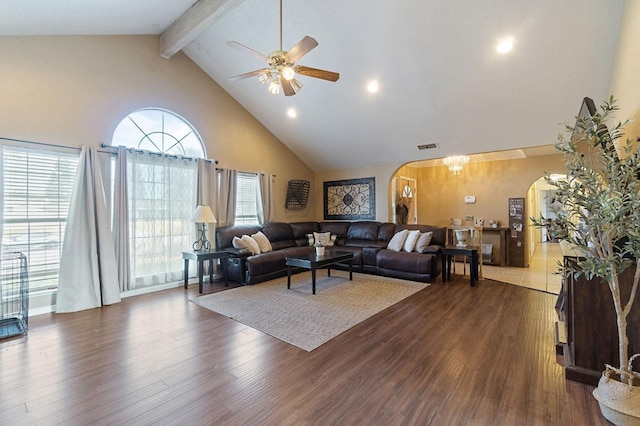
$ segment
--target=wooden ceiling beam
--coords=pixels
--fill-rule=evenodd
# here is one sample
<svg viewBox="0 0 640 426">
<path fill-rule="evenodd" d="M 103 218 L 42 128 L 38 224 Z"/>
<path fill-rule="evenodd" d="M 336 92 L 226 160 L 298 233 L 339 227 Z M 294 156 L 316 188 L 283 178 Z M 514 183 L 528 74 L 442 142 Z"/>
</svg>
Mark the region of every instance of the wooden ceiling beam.
<svg viewBox="0 0 640 426">
<path fill-rule="evenodd" d="M 169 58 L 179 51 L 196 38 L 210 26 L 236 7 L 245 0 L 199 0 L 183 14 L 168 28 L 160 35 L 160 53 L 162 57 Z"/>
</svg>

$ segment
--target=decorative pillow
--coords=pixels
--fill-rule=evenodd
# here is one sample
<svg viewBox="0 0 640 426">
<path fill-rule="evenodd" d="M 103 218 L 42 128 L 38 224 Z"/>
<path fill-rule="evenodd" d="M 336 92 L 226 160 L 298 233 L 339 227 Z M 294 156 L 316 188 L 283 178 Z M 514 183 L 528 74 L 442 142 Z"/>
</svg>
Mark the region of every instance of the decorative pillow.
<svg viewBox="0 0 640 426">
<path fill-rule="evenodd" d="M 251 238 L 256 241 L 260 249 L 260 253 L 265 253 L 271 251 L 272 251 L 272 246 L 268 238 L 260 231 L 259 231 L 255 234 L 251 234 Z"/>
<path fill-rule="evenodd" d="M 330 239 L 331 241 L 331 236 L 330 232 L 325 232 L 321 233 L 315 232 L 313 233 L 314 237 L 314 243 L 320 243 L 325 246 L 329 245 Z"/>
<path fill-rule="evenodd" d="M 395 233 L 395 234 L 389 242 L 387 248 L 394 251 L 398 252 L 402 250 L 404 242 L 406 238 L 409 231 L 407 230 L 403 230 Z"/>
<path fill-rule="evenodd" d="M 420 235 L 416 243 L 414 251 L 418 252 L 419 253 L 425 253 L 431 242 L 433 234 L 433 232 L 427 232 L 420 234 Z"/>
<path fill-rule="evenodd" d="M 249 251 L 254 255 L 256 254 L 260 254 L 260 248 L 257 242 L 252 238 L 248 235 L 244 235 L 240 238 L 236 237 L 233 238 L 232 243 L 233 247 L 238 248 L 245 249 Z"/>
<path fill-rule="evenodd" d="M 420 236 L 420 231 L 418 230 L 411 230 L 413 231 L 409 231 L 404 242 L 402 250 L 406 252 L 411 252 L 413 251 Z"/>
<path fill-rule="evenodd" d="M 256 241 L 251 236 L 247 235 L 242 235 L 241 240 L 245 242 L 249 247 L 249 249 L 253 255 L 260 254 L 261 252 L 260 247 Z"/>
<path fill-rule="evenodd" d="M 307 241 L 309 246 L 314 246 L 316 239 L 314 235 L 315 234 L 323 235 L 326 234 L 330 234 L 330 236 L 329 241 L 324 244 L 327 246 L 334 246 L 337 239 L 337 235 L 335 234 L 331 234 L 328 232 L 326 233 L 318 233 L 306 234 Z"/>
</svg>

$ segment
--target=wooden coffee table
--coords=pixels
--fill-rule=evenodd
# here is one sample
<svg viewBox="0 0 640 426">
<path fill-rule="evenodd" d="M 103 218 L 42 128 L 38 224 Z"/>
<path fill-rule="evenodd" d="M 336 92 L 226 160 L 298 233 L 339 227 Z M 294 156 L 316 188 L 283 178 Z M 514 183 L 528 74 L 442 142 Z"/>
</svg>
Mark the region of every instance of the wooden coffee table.
<svg viewBox="0 0 640 426">
<path fill-rule="evenodd" d="M 286 257 L 287 274 L 288 278 L 287 283 L 287 289 L 290 289 L 291 277 L 291 273 L 294 266 L 311 270 L 312 278 L 312 294 L 316 294 L 316 270 L 322 268 L 327 268 L 328 276 L 330 276 L 330 266 L 339 262 L 348 262 L 349 268 L 349 280 L 352 280 L 352 269 L 353 253 L 334 250 L 325 250 L 325 256 L 318 256 L 315 252 L 305 255 Z"/>
</svg>

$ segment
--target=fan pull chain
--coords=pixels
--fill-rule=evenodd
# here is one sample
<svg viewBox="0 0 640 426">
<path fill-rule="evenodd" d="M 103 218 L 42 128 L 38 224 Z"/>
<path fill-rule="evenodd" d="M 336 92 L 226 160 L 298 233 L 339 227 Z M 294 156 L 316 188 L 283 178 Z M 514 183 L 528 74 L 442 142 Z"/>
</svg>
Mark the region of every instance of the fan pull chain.
<svg viewBox="0 0 640 426">
<path fill-rule="evenodd" d="M 283 24 L 282 5 L 282 0 L 280 0 L 280 51 L 284 50 L 283 49 Z"/>
</svg>

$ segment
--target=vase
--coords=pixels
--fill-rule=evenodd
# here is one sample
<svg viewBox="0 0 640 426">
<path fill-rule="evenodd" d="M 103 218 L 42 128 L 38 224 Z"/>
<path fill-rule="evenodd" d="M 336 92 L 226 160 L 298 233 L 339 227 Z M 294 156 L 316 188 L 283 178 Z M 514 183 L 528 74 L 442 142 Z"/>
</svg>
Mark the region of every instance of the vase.
<svg viewBox="0 0 640 426">
<path fill-rule="evenodd" d="M 316 252 L 317 256 L 324 256 L 325 252 L 325 247 L 315 247 Z"/>
<path fill-rule="evenodd" d="M 598 386 L 593 392 L 593 395 L 599 404 L 601 412 L 606 419 L 615 425 L 636 426 L 640 426 L 640 387 L 636 386 L 632 386 L 627 383 L 621 382 L 611 377 L 612 375 L 605 371 L 599 381 Z"/>
<path fill-rule="evenodd" d="M 455 229 L 455 234 L 457 242 L 456 246 L 459 247 L 466 247 L 467 245 L 466 241 L 467 241 L 469 233 L 469 231 L 467 230 L 459 229 Z"/>
</svg>

